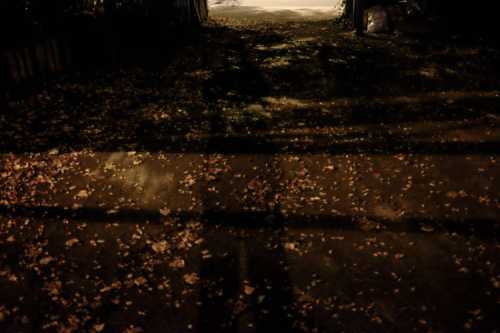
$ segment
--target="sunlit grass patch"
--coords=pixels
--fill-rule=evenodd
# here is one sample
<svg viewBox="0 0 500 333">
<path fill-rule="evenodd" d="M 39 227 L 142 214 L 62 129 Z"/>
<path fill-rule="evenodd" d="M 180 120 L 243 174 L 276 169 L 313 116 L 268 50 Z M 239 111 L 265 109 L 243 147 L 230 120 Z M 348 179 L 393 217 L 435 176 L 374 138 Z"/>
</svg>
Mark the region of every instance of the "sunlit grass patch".
<svg viewBox="0 0 500 333">
<path fill-rule="evenodd" d="M 290 65 L 292 61 L 293 58 L 289 56 L 278 56 L 274 57 L 266 58 L 262 66 L 264 68 L 277 68 L 286 67 Z"/>
</svg>

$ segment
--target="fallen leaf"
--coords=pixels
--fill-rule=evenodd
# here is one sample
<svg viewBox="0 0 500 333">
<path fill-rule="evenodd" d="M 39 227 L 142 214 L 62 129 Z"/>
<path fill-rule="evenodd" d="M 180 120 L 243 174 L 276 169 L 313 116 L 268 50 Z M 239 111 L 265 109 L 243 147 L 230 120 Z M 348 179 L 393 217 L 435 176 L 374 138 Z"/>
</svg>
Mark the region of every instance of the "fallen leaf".
<svg viewBox="0 0 500 333">
<path fill-rule="evenodd" d="M 47 257 L 43 257 L 45 258 L 40 259 L 39 264 L 42 265 L 47 265 L 54 260 L 54 258 L 49 256 Z"/>
<path fill-rule="evenodd" d="M 324 167 L 323 170 L 324 171 L 334 171 L 335 167 L 332 165 L 328 165 Z"/>
<path fill-rule="evenodd" d="M 105 324 L 95 324 L 93 327 L 94 331 L 96 332 L 100 332 L 104 330 Z"/>
<path fill-rule="evenodd" d="M 169 266 L 172 268 L 184 268 L 185 266 L 185 261 L 183 259 L 179 258 L 175 258 L 172 262 L 170 262 Z"/>
<path fill-rule="evenodd" d="M 246 285 L 244 287 L 244 293 L 248 296 L 252 295 L 255 290 L 256 289 L 250 286 Z"/>
<path fill-rule="evenodd" d="M 420 229 L 425 232 L 428 232 L 429 233 L 434 231 L 435 230 L 434 227 L 433 227 L 429 225 L 422 225 Z"/>
<path fill-rule="evenodd" d="M 134 284 L 137 286 L 141 286 L 145 284 L 146 283 L 146 279 L 142 276 L 138 277 L 134 279 Z"/>
<path fill-rule="evenodd" d="M 186 274 L 183 276 L 184 282 L 190 285 L 194 285 L 195 284 L 199 281 L 199 277 L 197 273 L 189 273 L 191 274 Z"/>
<path fill-rule="evenodd" d="M 163 253 L 165 253 L 168 248 L 168 245 L 166 241 L 162 241 L 152 244 L 152 248 L 154 252 L 162 254 Z"/>
<path fill-rule="evenodd" d="M 81 199 L 85 199 L 89 197 L 89 194 L 87 190 L 81 190 L 81 192 L 80 190 L 76 196 L 77 198 Z"/>
<path fill-rule="evenodd" d="M 72 238 L 72 239 L 66 241 L 65 244 L 67 247 L 71 247 L 78 243 L 80 241 L 76 238 Z"/>
<path fill-rule="evenodd" d="M 167 208 L 164 208 L 159 210 L 161 215 L 166 216 L 168 216 L 170 214 L 171 210 Z"/>
<path fill-rule="evenodd" d="M 403 259 L 405 255 L 401 253 L 398 253 L 394 255 L 394 258 L 397 260 Z"/>
</svg>

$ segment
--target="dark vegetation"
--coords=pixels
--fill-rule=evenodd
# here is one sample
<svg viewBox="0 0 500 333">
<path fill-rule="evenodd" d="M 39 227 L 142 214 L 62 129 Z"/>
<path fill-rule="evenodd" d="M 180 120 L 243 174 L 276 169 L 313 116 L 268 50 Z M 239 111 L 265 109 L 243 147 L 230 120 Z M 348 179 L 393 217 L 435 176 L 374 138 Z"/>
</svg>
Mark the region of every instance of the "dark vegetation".
<svg viewBox="0 0 500 333">
<path fill-rule="evenodd" d="M 206 0 L 164 1 L 153 0 L 127 1 L 112 0 L 98 1 L 77 0 L 73 1 L 38 1 L 34 0 L 8 1 L 0 3 L 0 37 L 2 41 L 0 48 L 0 85 L 6 86 L 31 79 L 43 78 L 52 73 L 59 72 L 71 67 L 83 68 L 95 66 L 113 66 L 121 62 L 134 61 L 151 62 L 166 55 L 165 50 L 185 41 L 187 35 L 198 28 L 207 18 Z"/>
<path fill-rule="evenodd" d="M 156 29 L 165 28 L 183 20 L 187 23 L 196 23 L 195 19 L 182 17 L 182 12 L 174 6 L 174 1 L 122 1 L 118 0 L 94 1 L 81 0 L 69 1 L 64 0 L 48 1 L 24 0 L 7 0 L 0 3 L 0 24 L 2 40 L 2 47 L 11 46 L 33 38 L 43 38 L 47 35 L 71 35 L 77 32 L 76 38 L 78 42 L 85 32 L 95 32 L 87 38 L 96 38 L 99 34 L 118 33 L 122 36 L 126 36 L 132 32 L 148 37 L 152 34 L 158 36 L 153 29 L 156 24 Z M 132 25 L 136 29 L 126 27 Z"/>
</svg>

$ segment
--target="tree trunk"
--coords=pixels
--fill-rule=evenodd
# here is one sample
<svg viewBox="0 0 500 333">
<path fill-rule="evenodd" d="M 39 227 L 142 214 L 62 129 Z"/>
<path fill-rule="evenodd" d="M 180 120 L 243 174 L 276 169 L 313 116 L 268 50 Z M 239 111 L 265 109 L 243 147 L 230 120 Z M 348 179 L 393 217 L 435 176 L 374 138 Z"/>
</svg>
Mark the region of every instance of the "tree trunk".
<svg viewBox="0 0 500 333">
<path fill-rule="evenodd" d="M 344 17 L 351 19 L 352 19 L 353 7 L 353 1 L 355 0 L 345 0 Z"/>
<path fill-rule="evenodd" d="M 364 28 L 364 0 L 353 0 L 353 8 L 352 12 L 353 14 L 353 19 L 355 30 L 357 35 L 359 35 L 363 34 Z"/>
</svg>

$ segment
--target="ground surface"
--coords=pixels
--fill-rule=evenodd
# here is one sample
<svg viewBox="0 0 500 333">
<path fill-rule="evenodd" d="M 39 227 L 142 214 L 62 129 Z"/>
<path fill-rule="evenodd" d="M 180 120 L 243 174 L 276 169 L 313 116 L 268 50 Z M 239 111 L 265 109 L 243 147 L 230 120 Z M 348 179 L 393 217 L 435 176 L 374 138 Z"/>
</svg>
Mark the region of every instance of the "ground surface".
<svg viewBox="0 0 500 333">
<path fill-rule="evenodd" d="M 180 48 L 173 62 L 151 69 L 133 68 L 65 78 L 27 94 L 10 97 L 0 115 L 0 332 L 76 331 L 113 332 L 406 332 L 494 332 L 499 330 L 500 296 L 500 245 L 498 238 L 500 204 L 499 115 L 500 51 L 484 43 L 421 41 L 401 36 L 372 36 L 356 39 L 327 21 L 253 25 L 228 16 L 207 28 L 197 42 Z"/>
</svg>

